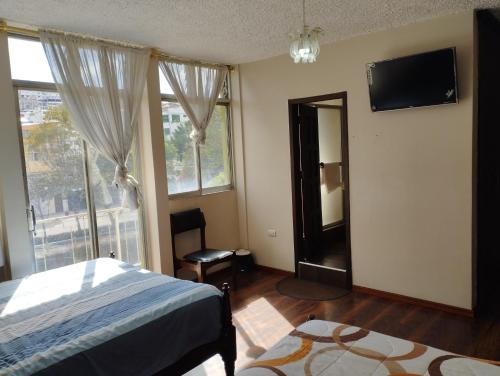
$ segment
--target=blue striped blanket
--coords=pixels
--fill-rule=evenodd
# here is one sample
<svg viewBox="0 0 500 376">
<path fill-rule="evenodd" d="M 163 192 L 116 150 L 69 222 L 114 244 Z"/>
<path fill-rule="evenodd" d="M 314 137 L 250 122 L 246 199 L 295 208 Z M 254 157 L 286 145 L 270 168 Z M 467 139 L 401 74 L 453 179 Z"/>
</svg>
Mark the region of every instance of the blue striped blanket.
<svg viewBox="0 0 500 376">
<path fill-rule="evenodd" d="M 116 260 L 102 258 L 32 275 L 20 280 L 5 282 L 0 284 L 0 375 L 27 375 L 35 373 L 81 352 L 104 343 L 123 334 L 127 333 L 189 304 L 214 296 L 221 296 L 220 291 L 212 286 L 180 280 L 144 270 Z"/>
</svg>

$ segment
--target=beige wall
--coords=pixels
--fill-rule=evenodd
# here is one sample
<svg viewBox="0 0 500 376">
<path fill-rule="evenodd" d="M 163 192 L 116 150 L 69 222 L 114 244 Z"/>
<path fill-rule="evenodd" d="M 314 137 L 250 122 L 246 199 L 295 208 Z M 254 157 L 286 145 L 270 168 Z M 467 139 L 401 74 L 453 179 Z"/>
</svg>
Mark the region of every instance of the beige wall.
<svg viewBox="0 0 500 376">
<path fill-rule="evenodd" d="M 240 66 L 248 233 L 249 248 L 254 251 L 258 264 L 293 271 L 294 265 L 287 99 L 344 91 L 348 92 L 348 117 L 350 162 L 353 284 L 471 309 L 472 141 L 473 13 L 468 12 L 354 38 L 322 47 L 318 62 L 311 65 L 295 65 L 287 55 Z M 370 112 L 365 63 L 451 46 L 457 46 L 460 104 L 378 113 Z M 265 234 L 268 227 L 277 229 L 277 238 L 271 238 Z"/>
<path fill-rule="evenodd" d="M 139 125 L 139 142 L 141 153 L 142 177 L 144 200 L 144 234 L 147 257 L 147 267 L 151 270 L 170 275 L 174 275 L 174 268 L 172 255 L 170 229 L 170 212 L 167 188 L 166 164 L 164 152 L 163 131 L 159 82 L 158 62 L 157 58 L 152 58 L 149 65 L 146 87 L 142 100 Z"/>
<path fill-rule="evenodd" d="M 342 187 L 337 185 L 341 184 L 341 179 L 334 179 L 341 176 L 341 167 L 336 165 L 335 170 L 339 175 L 330 173 L 328 164 L 335 162 L 342 162 L 341 135 L 341 113 L 340 109 L 330 108 L 318 108 L 318 124 L 319 154 L 320 162 L 326 163 L 326 167 L 321 170 L 322 177 L 321 190 L 322 224 L 325 226 L 343 220 L 343 192 Z"/>
</svg>

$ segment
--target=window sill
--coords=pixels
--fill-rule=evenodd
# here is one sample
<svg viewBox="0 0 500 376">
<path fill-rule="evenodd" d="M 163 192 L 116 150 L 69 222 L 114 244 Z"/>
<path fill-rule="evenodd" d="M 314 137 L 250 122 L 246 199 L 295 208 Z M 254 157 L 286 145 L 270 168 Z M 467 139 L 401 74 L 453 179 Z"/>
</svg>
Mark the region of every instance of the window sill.
<svg viewBox="0 0 500 376">
<path fill-rule="evenodd" d="M 227 192 L 234 190 L 233 184 L 227 186 L 210 188 L 202 191 L 196 191 L 188 192 L 173 194 L 169 194 L 168 197 L 169 200 L 178 200 L 190 198 L 210 196 Z"/>
</svg>

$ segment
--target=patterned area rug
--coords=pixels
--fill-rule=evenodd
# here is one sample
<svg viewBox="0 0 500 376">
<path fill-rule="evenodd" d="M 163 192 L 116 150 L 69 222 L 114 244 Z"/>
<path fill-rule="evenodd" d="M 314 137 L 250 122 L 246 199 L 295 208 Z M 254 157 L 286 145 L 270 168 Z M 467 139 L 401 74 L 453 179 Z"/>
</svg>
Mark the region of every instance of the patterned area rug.
<svg viewBox="0 0 500 376">
<path fill-rule="evenodd" d="M 354 326 L 325 321 L 313 320 L 301 325 L 255 361 L 239 372 L 237 376 L 381 376 L 500 376 L 500 367 L 496 366 L 499 362 L 474 359 L 454 354 L 417 343 L 385 335 Z"/>
</svg>

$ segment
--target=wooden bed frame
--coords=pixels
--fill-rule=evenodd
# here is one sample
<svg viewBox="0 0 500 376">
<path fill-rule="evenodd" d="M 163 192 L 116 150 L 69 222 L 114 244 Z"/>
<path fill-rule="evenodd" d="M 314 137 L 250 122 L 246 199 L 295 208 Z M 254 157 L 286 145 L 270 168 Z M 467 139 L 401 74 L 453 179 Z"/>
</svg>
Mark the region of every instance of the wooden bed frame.
<svg viewBox="0 0 500 376">
<path fill-rule="evenodd" d="M 182 375 L 202 363 L 216 354 L 220 354 L 224 363 L 226 376 L 234 376 L 235 369 L 236 351 L 236 331 L 232 321 L 232 316 L 229 292 L 229 283 L 224 283 L 222 288 L 223 296 L 222 300 L 221 321 L 222 327 L 220 336 L 216 341 L 205 344 L 194 349 L 185 355 L 175 363 L 157 373 L 155 376 L 167 376 Z"/>
</svg>

